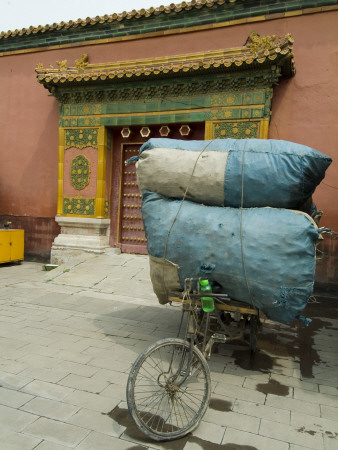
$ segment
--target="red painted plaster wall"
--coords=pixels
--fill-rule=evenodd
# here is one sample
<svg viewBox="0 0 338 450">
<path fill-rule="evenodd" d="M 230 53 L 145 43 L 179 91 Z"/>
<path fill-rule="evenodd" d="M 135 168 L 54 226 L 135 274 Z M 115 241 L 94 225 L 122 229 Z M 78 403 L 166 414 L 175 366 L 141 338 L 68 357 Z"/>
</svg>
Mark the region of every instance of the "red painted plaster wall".
<svg viewBox="0 0 338 450">
<path fill-rule="evenodd" d="M 44 59 L 42 54 L 35 53 L 4 57 L 0 57 L 0 130 L 1 136 L 0 143 L 0 214 L 42 217 L 54 217 L 56 213 L 58 146 L 58 107 L 56 99 L 47 96 L 47 92 L 36 82 L 34 70 L 36 63 Z"/>
</svg>

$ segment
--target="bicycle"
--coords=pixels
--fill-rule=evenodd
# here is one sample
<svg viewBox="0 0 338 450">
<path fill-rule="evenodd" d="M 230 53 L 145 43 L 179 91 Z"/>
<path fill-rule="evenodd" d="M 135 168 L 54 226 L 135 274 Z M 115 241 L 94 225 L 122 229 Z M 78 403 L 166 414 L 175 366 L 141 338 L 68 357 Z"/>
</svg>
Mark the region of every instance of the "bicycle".
<svg viewBox="0 0 338 450">
<path fill-rule="evenodd" d="M 208 407 L 211 391 L 210 370 L 207 361 L 211 356 L 213 343 L 223 343 L 231 340 L 243 338 L 245 329 L 249 325 L 250 347 L 251 352 L 256 351 L 256 337 L 259 324 L 259 313 L 257 309 L 232 300 L 225 294 L 209 293 L 214 300 L 214 312 L 203 312 L 201 299 L 207 295 L 200 293 L 198 279 L 186 279 L 183 293 L 174 293 L 168 298 L 172 302 L 180 302 L 182 306 L 181 323 L 179 329 L 179 335 L 183 325 L 185 315 L 187 317 L 183 339 L 179 338 L 168 338 L 160 340 L 151 345 L 140 354 L 132 366 L 127 384 L 127 402 L 129 411 L 138 428 L 146 435 L 156 441 L 173 440 L 183 437 L 197 428 Z M 234 333 L 229 327 L 229 322 L 232 318 L 238 325 L 238 331 Z"/>
</svg>

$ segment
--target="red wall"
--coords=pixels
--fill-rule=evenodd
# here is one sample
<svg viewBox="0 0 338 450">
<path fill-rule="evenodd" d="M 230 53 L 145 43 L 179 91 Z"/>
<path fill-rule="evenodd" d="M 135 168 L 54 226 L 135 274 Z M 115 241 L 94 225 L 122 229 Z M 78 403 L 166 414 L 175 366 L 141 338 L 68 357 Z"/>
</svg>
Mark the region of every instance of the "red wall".
<svg viewBox="0 0 338 450">
<path fill-rule="evenodd" d="M 322 224 L 338 230 L 338 164 L 336 160 L 338 144 L 336 128 L 338 97 L 337 72 L 338 12 L 327 13 L 311 14 L 210 30 L 100 45 L 68 48 L 0 57 L 0 124 L 1 136 L 0 159 L 0 215 L 12 215 L 42 217 L 54 217 L 56 213 L 57 188 L 58 132 L 58 105 L 56 99 L 37 83 L 34 69 L 37 63 L 56 66 L 56 61 L 67 59 L 70 66 L 74 65 L 74 60 L 84 53 L 89 53 L 89 62 L 94 63 L 145 58 L 242 46 L 245 42 L 250 32 L 254 30 L 263 35 L 283 36 L 290 32 L 295 41 L 294 51 L 297 73 L 294 78 L 285 80 L 275 89 L 269 137 L 293 141 L 311 146 L 333 157 L 334 161 L 327 172 L 327 176 L 315 194 L 315 200 L 319 209 L 323 209 L 325 213 Z"/>
<path fill-rule="evenodd" d="M 0 128 L 1 136 L 0 159 L 0 214 L 46 217 L 55 216 L 56 210 L 58 143 L 58 107 L 56 99 L 47 96 L 47 92 L 36 81 L 34 69 L 37 62 L 46 58 L 43 54 L 34 53 L 0 58 Z"/>
</svg>

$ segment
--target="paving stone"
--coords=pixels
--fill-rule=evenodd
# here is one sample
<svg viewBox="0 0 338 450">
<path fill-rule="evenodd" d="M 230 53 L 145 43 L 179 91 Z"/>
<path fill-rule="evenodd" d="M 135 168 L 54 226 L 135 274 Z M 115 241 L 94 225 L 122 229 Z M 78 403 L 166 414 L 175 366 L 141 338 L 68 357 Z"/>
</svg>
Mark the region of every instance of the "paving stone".
<svg viewBox="0 0 338 450">
<path fill-rule="evenodd" d="M 99 337 L 102 335 L 99 333 L 89 332 L 89 331 L 78 329 L 70 329 L 66 326 L 64 325 L 64 321 L 62 321 L 62 323 L 55 322 L 51 324 L 48 325 L 48 329 L 52 332 L 56 332 L 60 334 L 64 334 L 65 335 L 70 334 L 74 336 L 78 336 L 79 338 L 84 337 L 92 337 L 94 338 Z"/>
<path fill-rule="evenodd" d="M 0 324 L 2 325 L 3 323 L 10 324 L 14 324 L 22 322 L 23 320 L 22 316 L 18 314 L 19 315 L 15 315 L 15 317 L 11 317 L 7 315 L 4 315 L 0 316 Z"/>
<path fill-rule="evenodd" d="M 0 405 L 0 425 L 9 428 L 15 431 L 20 431 L 29 424 L 30 424 L 37 420 L 37 416 L 17 409 L 5 406 Z"/>
<path fill-rule="evenodd" d="M 110 354 L 110 358 L 102 358 L 104 357 L 94 358 L 90 360 L 90 365 L 100 368 L 109 369 L 122 372 L 124 373 L 129 371 L 131 367 L 131 363 L 127 361 L 128 362 L 117 361 L 113 359 Z"/>
<path fill-rule="evenodd" d="M 288 376 L 275 374 L 271 374 L 271 380 L 275 380 L 279 382 L 281 384 L 287 386 L 294 387 L 298 387 L 302 389 L 311 391 L 316 392 L 318 392 L 318 386 L 316 383 L 306 382 L 292 376 Z"/>
<path fill-rule="evenodd" d="M 26 364 L 20 363 L 19 362 L 6 359 L 3 359 L 0 357 L 0 381 L 2 376 L 1 373 L 5 373 L 8 375 L 17 375 L 24 370 L 27 366 Z"/>
<path fill-rule="evenodd" d="M 79 353 L 77 352 L 64 349 L 64 350 L 57 351 L 55 356 L 56 356 L 58 360 L 60 365 L 62 366 L 62 360 L 63 360 L 79 364 L 86 364 L 93 359 L 91 355 L 87 355 L 83 353 Z"/>
<path fill-rule="evenodd" d="M 312 450 L 308 447 L 301 446 L 294 444 L 291 443 L 289 447 L 290 450 Z"/>
<path fill-rule="evenodd" d="M 281 424 L 280 423 L 277 427 L 275 422 L 270 421 L 262 419 L 261 425 L 259 431 L 259 435 L 267 437 L 281 441 L 287 443 L 291 443 L 308 447 L 316 450 L 320 450 L 324 449 L 324 446 L 322 433 L 317 432 L 313 430 L 308 430 L 302 427 L 295 427 L 291 425 Z"/>
<path fill-rule="evenodd" d="M 138 355 L 138 351 L 134 348 L 127 347 L 124 343 L 128 341 L 128 338 L 126 339 L 123 338 L 121 339 L 114 336 L 109 339 L 112 343 L 112 348 L 108 350 L 104 349 L 99 349 L 92 347 L 82 352 L 87 355 L 92 355 L 92 358 L 100 358 L 123 362 L 130 361 L 134 361 Z M 93 359 L 89 362 L 92 364 Z M 121 344 L 116 341 L 121 341 Z"/>
<path fill-rule="evenodd" d="M 19 375 L 11 373 L 9 373 L 6 371 L 0 371 L 0 385 L 5 388 L 14 389 L 20 389 L 29 383 L 33 380 L 31 377 Z M 18 365 L 14 365 L 18 371 L 22 372 L 24 366 L 23 366 L 19 364 Z"/>
<path fill-rule="evenodd" d="M 31 424 L 26 427 L 24 431 L 27 434 L 29 434 L 45 440 L 57 443 L 74 447 L 80 443 L 89 433 L 89 431 L 79 427 L 58 421 L 46 418 L 41 417 Z"/>
<path fill-rule="evenodd" d="M 338 388 L 338 380 L 334 379 L 325 379 L 315 374 L 315 376 L 314 377 L 310 379 L 308 377 L 306 380 L 307 383 L 311 383 L 315 385 L 316 387 L 316 389 L 312 389 L 316 392 L 319 391 L 319 385 L 324 385 L 333 387 Z M 296 375 L 293 376 L 297 377 L 295 378 L 302 379 L 300 372 Z"/>
<path fill-rule="evenodd" d="M 2 348 L 0 348 L 0 358 L 12 361 L 14 361 L 18 360 L 26 355 L 23 349 L 23 348 L 19 350 L 14 350 L 10 348 L 4 347 Z M 13 334 L 16 334 L 20 331 L 15 331 L 17 332 L 13 332 Z"/>
<path fill-rule="evenodd" d="M 233 411 L 239 413 L 244 414 L 262 419 L 266 419 L 280 423 L 290 424 L 290 411 L 281 409 L 276 407 L 272 407 L 260 404 L 249 402 L 242 400 L 236 400 L 232 408 Z"/>
<path fill-rule="evenodd" d="M 101 395 L 94 394 L 86 392 L 78 391 L 78 390 L 73 392 L 64 398 L 62 402 L 68 403 L 72 405 L 76 405 L 81 407 L 104 413 L 107 413 L 114 409 L 120 400 L 115 399 Z"/>
<path fill-rule="evenodd" d="M 111 350 L 113 347 L 113 343 L 107 340 L 103 340 L 101 334 L 100 339 L 93 339 L 85 337 L 80 339 L 79 343 L 86 345 L 87 343 L 86 348 L 104 349 Z"/>
<path fill-rule="evenodd" d="M 225 448 L 231 448 L 231 443 L 233 446 L 233 448 L 255 448 L 258 450 L 288 450 L 289 446 L 288 443 L 279 440 L 273 439 L 255 434 L 228 427 L 225 432 L 222 442 Z"/>
<path fill-rule="evenodd" d="M 69 450 L 70 447 L 48 441 L 43 440 L 38 446 L 33 449 L 35 450 Z M 18 450 L 17 448 L 16 450 Z"/>
<path fill-rule="evenodd" d="M 113 436 L 118 437 L 122 435 L 126 428 L 120 425 L 113 420 L 109 415 L 82 408 L 75 414 L 67 420 L 68 423 L 76 425 L 82 427 L 86 429 Z"/>
<path fill-rule="evenodd" d="M 325 450 L 337 450 L 338 435 L 337 434 L 325 433 L 324 436 L 324 446 Z"/>
<path fill-rule="evenodd" d="M 226 428 L 220 425 L 215 424 L 208 422 L 206 422 L 202 420 L 198 427 L 192 434 L 196 437 L 201 439 L 207 442 L 213 442 L 211 443 L 221 444 L 224 433 Z"/>
<path fill-rule="evenodd" d="M 19 349 L 25 347 L 26 344 L 24 342 L 17 340 L 16 340 L 9 338 L 0 337 L 0 348 L 3 349 Z"/>
<path fill-rule="evenodd" d="M 67 387 L 58 385 L 51 383 L 35 380 L 25 386 L 22 391 L 38 396 L 55 400 L 62 400 L 74 390 Z"/>
<path fill-rule="evenodd" d="M 50 331 L 49 337 L 55 341 L 49 346 L 54 346 L 55 344 L 60 342 L 65 343 L 70 343 L 70 345 L 79 345 L 82 339 L 81 336 L 76 335 L 72 333 L 67 333 L 54 331 Z M 87 348 L 87 346 L 83 344 L 84 348 Z"/>
<path fill-rule="evenodd" d="M 111 449 L 118 450 L 140 450 L 143 448 L 147 450 L 148 446 L 134 445 L 127 441 L 122 440 L 117 438 L 100 433 L 95 432 L 91 432 L 76 448 L 78 450 L 91 450 L 95 449 L 106 450 L 113 450 Z"/>
<path fill-rule="evenodd" d="M 213 410 L 209 408 L 206 413 L 203 419 L 205 423 L 206 422 L 219 425 L 226 427 L 228 426 L 234 428 L 253 433 L 258 433 L 260 423 L 260 419 L 252 416 L 241 414 L 230 411 L 219 411 Z"/>
<path fill-rule="evenodd" d="M 90 287 L 101 280 L 105 278 L 101 276 L 98 281 L 98 274 L 94 273 L 89 274 L 88 272 L 84 278 L 83 273 L 76 273 L 74 270 L 69 272 L 62 273 L 58 278 L 54 278 L 53 283 L 58 284 L 66 285 L 76 287 Z"/>
<path fill-rule="evenodd" d="M 299 413 L 292 412 L 291 417 L 290 424 L 298 429 L 301 428 L 330 435 L 338 435 L 338 421 L 325 418 L 320 418 Z"/>
<path fill-rule="evenodd" d="M 315 367 L 313 371 L 315 380 L 319 384 L 323 384 L 331 386 L 338 387 L 337 372 L 337 367 L 332 368 L 320 369 L 319 369 Z"/>
<path fill-rule="evenodd" d="M 36 368 L 32 367 L 24 370 L 21 375 L 26 375 L 30 378 L 36 380 L 48 382 L 52 383 L 56 383 L 66 377 L 69 373 L 68 371 L 62 370 L 60 365 L 60 369 L 53 368 L 53 369 L 40 368 Z"/>
<path fill-rule="evenodd" d="M 69 374 L 70 373 L 77 375 L 80 375 L 84 377 L 91 377 L 99 371 L 100 369 L 94 367 L 87 364 L 81 364 L 69 361 L 62 361 L 60 365 L 63 368 L 61 369 L 65 371 Z"/>
<path fill-rule="evenodd" d="M 208 445 L 208 447 L 212 449 L 216 446 L 216 449 L 218 446 L 221 450 L 223 448 L 217 444 L 214 444 L 210 442 L 202 440 L 199 440 L 199 438 L 192 437 L 189 441 L 188 440 L 184 446 L 184 450 L 203 450 L 203 445 Z M 162 447 L 157 447 L 160 448 Z"/>
<path fill-rule="evenodd" d="M 41 368 L 50 369 L 54 368 L 59 365 L 60 361 L 57 358 L 53 357 L 46 356 L 34 354 L 25 354 L 24 356 L 20 357 L 19 362 L 25 364 L 29 367 L 37 367 Z"/>
<path fill-rule="evenodd" d="M 49 337 L 52 338 L 50 330 L 43 328 L 36 327 L 35 325 L 28 326 L 27 325 L 26 323 L 22 324 L 22 333 L 28 334 L 31 335 L 31 334 L 40 336 L 43 340 L 45 336 L 49 338 Z"/>
<path fill-rule="evenodd" d="M 54 357 L 55 355 L 55 349 L 45 345 L 33 344 L 28 344 L 23 348 L 26 353 L 26 354 L 41 355 L 39 356 Z"/>
<path fill-rule="evenodd" d="M 18 408 L 28 402 L 34 397 L 31 395 L 20 392 L 17 392 L 16 390 L 0 387 L 0 404 L 14 408 Z"/>
<path fill-rule="evenodd" d="M 126 398 L 126 385 L 110 384 L 108 387 L 101 392 L 103 396 L 114 398 L 112 399 L 125 400 Z"/>
<path fill-rule="evenodd" d="M 16 432 L 7 428 L 3 424 L 0 428 L 0 445 L 3 450 L 31 450 L 36 449 L 41 440 L 37 438 L 19 433 Z"/>
<path fill-rule="evenodd" d="M 62 340 L 55 340 L 48 346 L 56 351 L 61 350 L 65 350 L 80 353 L 82 352 L 89 347 L 88 344 L 80 342 L 79 341 L 75 342 L 67 341 L 66 339 Z"/>
<path fill-rule="evenodd" d="M 241 399 L 252 402 L 264 404 L 266 395 L 256 391 L 252 389 L 247 389 L 240 387 L 223 383 L 218 383 L 218 384 L 215 390 L 215 394 L 219 394 L 223 395 L 230 396 L 236 399 Z"/>
<path fill-rule="evenodd" d="M 111 370 L 105 369 L 99 369 L 92 378 L 95 379 L 104 380 L 109 382 L 110 383 L 125 387 L 126 386 L 129 375 L 128 373 L 123 373 Z"/>
<path fill-rule="evenodd" d="M 314 392 L 304 391 L 298 388 L 294 388 L 294 398 L 297 399 L 307 402 L 311 402 L 315 404 L 325 405 L 334 407 L 338 407 L 338 397 L 336 396 L 332 396 Z"/>
<path fill-rule="evenodd" d="M 252 371 L 247 371 L 247 373 L 245 377 L 245 381 L 246 379 L 250 380 L 254 380 L 260 383 L 266 383 L 270 380 L 273 375 L 274 374 L 267 373 L 263 373 Z"/>
<path fill-rule="evenodd" d="M 319 392 L 323 394 L 335 396 L 338 396 L 338 388 L 331 386 L 323 385 L 319 385 Z M 337 408 L 338 406 L 338 398 L 337 400 Z"/>
<path fill-rule="evenodd" d="M 51 335 L 45 335 L 43 336 L 26 333 L 23 333 L 20 329 L 20 339 L 26 343 L 27 343 L 37 344 L 40 345 L 42 341 L 44 345 L 51 345 L 54 341 L 55 340 L 49 336 Z M 22 348 L 22 351 L 24 351 L 24 348 Z"/>
<path fill-rule="evenodd" d="M 277 392 L 281 390 L 284 397 L 293 397 L 293 388 L 288 386 L 283 385 L 278 381 L 273 378 L 271 378 L 266 381 L 260 381 L 259 379 L 247 378 L 242 386 L 245 388 L 255 390 L 259 392 Z"/>
<path fill-rule="evenodd" d="M 221 373 L 224 372 L 228 374 L 242 378 L 244 383 L 244 379 L 250 376 L 251 379 L 254 375 L 260 375 L 261 373 L 262 372 L 244 369 L 240 367 L 235 364 L 235 361 L 231 361 L 223 360 L 224 363 L 223 370 L 220 370 Z"/>
<path fill-rule="evenodd" d="M 118 344 L 122 344 L 129 347 L 134 348 L 136 348 L 141 343 L 144 348 L 147 347 L 149 345 L 149 341 L 140 340 L 136 335 L 136 333 L 132 339 L 131 335 L 126 338 L 122 338 L 116 337 L 114 338 L 114 342 Z M 152 342 L 153 342 L 157 341 L 153 339 Z"/>
<path fill-rule="evenodd" d="M 338 408 L 322 405 L 320 406 L 321 413 L 321 417 L 333 420 L 337 420 L 338 422 Z"/>
<path fill-rule="evenodd" d="M 35 397 L 30 401 L 25 404 L 21 408 L 21 410 L 35 414 L 38 416 L 42 416 L 53 419 L 61 421 L 65 421 L 79 410 L 80 407 L 57 401 L 47 399 L 39 397 Z"/>
<path fill-rule="evenodd" d="M 270 369 L 271 374 L 274 374 L 288 376 L 293 376 L 294 371 L 295 369 L 291 367 L 277 367 L 275 366 Z"/>
<path fill-rule="evenodd" d="M 104 340 L 111 341 L 116 337 L 129 337 L 131 333 L 126 331 L 122 328 L 123 326 L 121 323 L 119 328 L 116 324 L 112 325 L 109 322 L 108 326 L 104 326 L 103 330 L 102 330 L 104 334 L 105 335 Z"/>
<path fill-rule="evenodd" d="M 110 384 L 106 381 L 92 378 L 84 377 L 77 375 L 73 374 L 69 374 L 58 383 L 58 385 L 65 386 L 87 392 L 96 393 L 100 393 Z"/>
<path fill-rule="evenodd" d="M 320 408 L 318 404 L 313 403 L 292 398 L 286 398 L 268 393 L 265 404 L 276 408 L 285 409 L 289 411 L 294 411 L 304 413 L 318 417 L 320 417 Z"/>
</svg>

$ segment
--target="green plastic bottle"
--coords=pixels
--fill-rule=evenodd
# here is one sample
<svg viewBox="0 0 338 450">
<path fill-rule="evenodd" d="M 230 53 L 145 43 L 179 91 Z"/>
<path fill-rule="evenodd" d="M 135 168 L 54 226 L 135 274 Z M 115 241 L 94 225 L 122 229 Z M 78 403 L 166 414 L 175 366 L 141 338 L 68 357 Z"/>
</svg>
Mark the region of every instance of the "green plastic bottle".
<svg viewBox="0 0 338 450">
<path fill-rule="evenodd" d="M 212 312 L 214 309 L 214 302 L 213 297 L 201 297 L 202 307 L 203 311 L 206 312 Z M 212 293 L 212 289 L 210 285 L 208 280 L 199 279 L 200 287 L 200 292 L 201 294 L 206 293 Z"/>
</svg>

